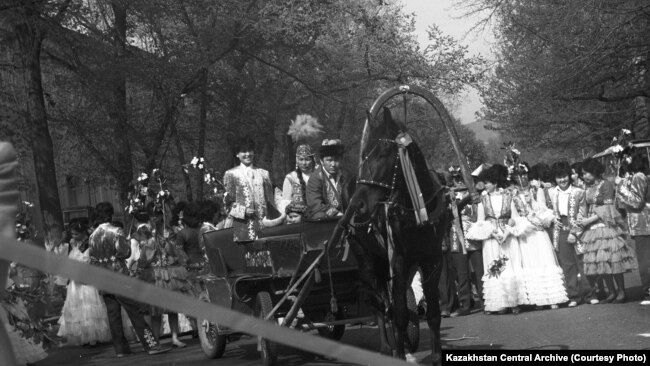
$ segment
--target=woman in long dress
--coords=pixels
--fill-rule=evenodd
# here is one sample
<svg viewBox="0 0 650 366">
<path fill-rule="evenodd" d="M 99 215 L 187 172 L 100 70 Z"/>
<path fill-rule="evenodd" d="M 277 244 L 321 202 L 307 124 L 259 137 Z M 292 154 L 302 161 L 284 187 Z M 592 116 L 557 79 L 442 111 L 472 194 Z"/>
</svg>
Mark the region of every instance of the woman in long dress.
<svg viewBox="0 0 650 366">
<path fill-rule="evenodd" d="M 67 293 L 59 323 L 58 336 L 65 337 L 68 345 L 94 344 L 111 341 L 111 336 L 106 308 L 104 302 L 97 289 L 91 286 L 81 284 L 71 280 L 67 288 Z M 88 238 L 87 229 L 79 223 L 72 223 L 71 228 L 72 239 L 70 241 L 71 250 L 68 258 L 88 263 L 90 259 L 88 251 Z"/>
<path fill-rule="evenodd" d="M 622 236 L 625 223 L 614 205 L 615 188 L 612 182 L 603 179 L 604 168 L 602 164 L 593 159 L 586 159 L 582 166 L 583 176 L 586 186 L 587 216 L 577 223 L 585 229 L 580 240 L 585 244 L 584 263 L 584 272 L 593 287 L 597 276 L 602 276 L 609 290 L 609 296 L 599 303 L 621 303 L 626 301 L 624 278 L 624 273 L 637 268 L 636 260 L 631 250 Z"/>
<path fill-rule="evenodd" d="M 528 304 L 521 264 L 521 254 L 517 238 L 510 233 L 508 224 L 511 218 L 518 214 L 508 190 L 503 190 L 506 186 L 507 170 L 504 166 L 497 164 L 484 171 L 479 178 L 485 185 L 486 192 L 477 207 L 477 222 L 468 229 L 467 239 L 483 241 L 483 261 L 485 272 L 483 276 L 484 310 L 486 314 L 498 313 L 505 314 L 508 310 L 517 315 L 520 311 L 519 305 Z M 497 267 L 494 263 L 500 263 Z"/>
<path fill-rule="evenodd" d="M 517 184 L 512 191 L 514 205 L 517 211 L 517 217 L 513 218 L 510 232 L 517 236 L 521 252 L 524 281 L 529 302 L 540 307 L 549 306 L 553 309 L 558 309 L 558 304 L 568 302 L 563 272 L 559 264 L 551 241 L 546 230 L 554 220 L 553 210 L 546 206 L 546 199 L 543 188 L 535 190 L 529 185 L 527 168 L 521 164 L 519 169 L 514 169 L 513 178 Z"/>
</svg>

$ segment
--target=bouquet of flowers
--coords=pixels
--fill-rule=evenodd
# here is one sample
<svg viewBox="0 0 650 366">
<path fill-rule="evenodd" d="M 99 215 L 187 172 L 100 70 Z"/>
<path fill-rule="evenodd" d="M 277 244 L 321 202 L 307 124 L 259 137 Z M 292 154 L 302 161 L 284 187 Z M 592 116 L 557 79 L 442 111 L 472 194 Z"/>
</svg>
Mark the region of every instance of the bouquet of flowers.
<svg viewBox="0 0 650 366">
<path fill-rule="evenodd" d="M 632 155 L 634 147 L 631 141 L 633 137 L 631 131 L 627 129 L 621 129 L 619 135 L 612 138 L 612 154 L 614 158 L 610 164 L 614 164 L 614 167 L 616 175 L 616 181 L 617 185 L 620 178 L 619 179 L 619 174 L 622 163 L 630 164 L 632 161 Z"/>
<path fill-rule="evenodd" d="M 150 194 L 149 187 L 150 176 L 143 172 L 138 177 L 134 183 L 132 187 L 132 191 L 128 193 L 129 205 L 125 207 L 125 211 L 129 214 L 131 214 L 140 209 L 144 208 L 146 203 L 147 196 L 151 195 Z"/>
<path fill-rule="evenodd" d="M 619 136 L 612 137 L 612 152 L 619 166 L 621 162 L 626 161 L 627 163 L 631 163 L 632 157 L 632 152 L 634 147 L 631 141 L 632 139 L 632 134 L 630 130 L 626 129 L 621 129 Z"/>
<path fill-rule="evenodd" d="M 505 255 L 499 255 L 496 259 L 492 261 L 488 267 L 488 276 L 498 278 L 499 276 L 505 269 L 506 262 L 509 260 Z"/>
</svg>

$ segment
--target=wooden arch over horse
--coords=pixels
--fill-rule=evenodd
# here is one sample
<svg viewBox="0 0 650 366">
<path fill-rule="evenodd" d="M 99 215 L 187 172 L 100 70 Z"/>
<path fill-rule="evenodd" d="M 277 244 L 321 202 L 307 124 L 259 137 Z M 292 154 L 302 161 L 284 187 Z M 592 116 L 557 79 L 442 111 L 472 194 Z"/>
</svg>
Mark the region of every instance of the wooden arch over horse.
<svg viewBox="0 0 650 366">
<path fill-rule="evenodd" d="M 410 94 L 420 97 L 433 107 L 449 134 L 460 164 L 464 180 L 471 194 L 476 194 L 468 165 L 451 118 L 441 102 L 431 93 L 417 86 L 398 86 L 385 91 L 372 105 L 365 124 L 361 144 L 358 175 L 356 185 L 349 188 L 349 205 L 331 238 L 330 243 L 337 243 L 344 231 L 348 233 L 348 241 L 359 264 L 360 278 L 372 290 L 368 299 L 376 311 L 379 327 L 382 353 L 393 353 L 396 357 L 405 358 L 406 349 L 415 350 L 418 344 L 411 344 L 407 332 L 410 314 L 407 305 L 407 294 L 413 274 L 418 267 L 422 274 L 424 295 L 427 301 L 427 320 L 431 333 L 432 362 L 436 365 L 441 363 L 440 318 L 438 287 L 441 268 L 441 244 L 451 225 L 447 198 L 444 191 L 444 183 L 440 182 L 436 174 L 431 174 L 423 154 L 408 132 L 405 125 L 393 120 L 390 110 L 385 107 L 389 100 L 400 95 Z M 386 332 L 384 319 L 392 323 L 392 335 Z M 394 339 L 393 347 L 389 347 L 389 335 Z M 383 109 L 383 120 L 376 119 Z"/>
</svg>

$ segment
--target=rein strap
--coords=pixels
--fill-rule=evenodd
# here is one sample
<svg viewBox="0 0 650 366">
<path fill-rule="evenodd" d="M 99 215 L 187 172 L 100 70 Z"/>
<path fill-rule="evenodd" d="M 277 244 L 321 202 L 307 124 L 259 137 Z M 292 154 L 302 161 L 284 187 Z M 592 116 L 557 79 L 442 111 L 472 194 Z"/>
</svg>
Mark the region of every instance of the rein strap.
<svg viewBox="0 0 650 366">
<path fill-rule="evenodd" d="M 412 163 L 408 154 L 407 147 L 414 140 L 406 133 L 400 133 L 395 140 L 398 146 L 398 152 L 405 181 L 413 206 L 418 226 L 428 222 L 428 216 L 422 192 Z"/>
</svg>

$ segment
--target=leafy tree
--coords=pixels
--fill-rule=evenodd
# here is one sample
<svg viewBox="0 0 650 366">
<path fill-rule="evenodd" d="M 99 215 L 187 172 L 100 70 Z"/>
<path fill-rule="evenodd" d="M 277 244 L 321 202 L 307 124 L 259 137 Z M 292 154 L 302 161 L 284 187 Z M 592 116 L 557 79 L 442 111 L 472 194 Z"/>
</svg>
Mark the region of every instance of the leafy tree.
<svg viewBox="0 0 650 366">
<path fill-rule="evenodd" d="M 348 162 L 356 164 L 356 149 L 366 110 L 381 91 L 396 84 L 415 83 L 441 94 L 454 94 L 468 84 L 475 85 L 480 81 L 484 67 L 483 59 L 467 56 L 467 50 L 433 26 L 430 30 L 430 46 L 423 50 L 415 40 L 413 15 L 404 14 L 400 5 L 392 2 L 356 1 L 245 1 L 173 0 L 151 1 L 99 0 L 72 2 L 50 0 L 49 5 L 68 5 L 56 23 L 50 22 L 41 60 L 46 66 L 42 85 L 59 178 L 69 174 L 100 180 L 109 176 L 115 179 L 121 198 L 125 200 L 136 172 L 160 168 L 177 191 L 185 190 L 187 199 L 201 197 L 203 182 L 199 176 L 195 181 L 180 167 L 196 156 L 204 156 L 210 168 L 223 172 L 232 165 L 232 141 L 245 134 L 253 135 L 261 150 L 259 164 L 271 170 L 278 183 L 293 164 L 293 150 L 286 138 L 288 123 L 297 113 L 313 114 L 324 124 L 328 137 L 342 137 L 348 146 Z M 14 103 L 3 95 L 3 102 Z"/>
<path fill-rule="evenodd" d="M 68 10 L 71 1 L 5 1 L 0 6 L 0 24 L 4 25 L 2 29 L 2 43 L 7 46 L 11 63 L 22 77 L 23 83 L 15 90 L 19 97 L 15 101 L 14 107 L 22 118 L 24 133 L 22 141 L 30 143 L 34 166 L 40 207 L 42 212 L 45 245 L 53 245 L 60 240 L 63 228 L 63 220 L 57 184 L 52 141 L 49 129 L 42 83 L 41 56 L 42 45 L 48 31 L 52 26 L 60 23 Z"/>
<path fill-rule="evenodd" d="M 603 148 L 622 126 L 632 127 L 638 138 L 647 138 L 650 89 L 650 45 L 647 41 L 647 35 L 650 30 L 650 5 L 647 1 L 637 0 L 620 1 L 610 0 L 572 1 L 567 2 L 551 0 L 533 1 L 467 0 L 460 2 L 466 5 L 469 13 L 487 14 L 483 22 L 492 22 L 496 30 L 498 45 L 498 57 L 493 71 L 482 87 L 482 95 L 485 103 L 484 118 L 526 144 L 554 148 L 571 143 L 574 155 L 580 155 L 585 150 L 594 152 Z"/>
</svg>

